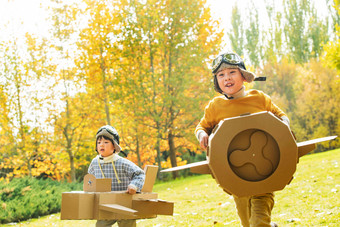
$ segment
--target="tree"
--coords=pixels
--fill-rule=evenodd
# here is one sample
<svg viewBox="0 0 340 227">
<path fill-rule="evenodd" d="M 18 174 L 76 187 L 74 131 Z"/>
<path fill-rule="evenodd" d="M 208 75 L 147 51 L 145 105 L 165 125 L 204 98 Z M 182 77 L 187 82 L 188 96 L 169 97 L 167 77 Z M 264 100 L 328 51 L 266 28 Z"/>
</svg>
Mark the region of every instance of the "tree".
<svg viewBox="0 0 340 227">
<path fill-rule="evenodd" d="M 336 71 L 333 69 L 325 67 L 319 62 L 314 60 L 307 64 L 299 70 L 299 76 L 297 81 L 300 81 L 294 87 L 297 92 L 297 109 L 295 113 L 297 120 L 295 123 L 296 135 L 300 140 L 304 140 L 332 135 L 336 135 L 340 131 L 339 120 L 340 110 L 338 104 L 340 100 L 340 96 L 337 91 L 340 89 L 340 85 L 339 80 L 336 76 Z M 318 145 L 317 151 L 323 150 L 324 148 L 333 149 L 339 146 L 339 140 L 333 140 L 326 144 Z"/>
<path fill-rule="evenodd" d="M 269 20 L 270 25 L 267 31 L 264 31 L 264 37 L 265 41 L 263 43 L 264 50 L 262 51 L 264 52 L 262 61 L 264 66 L 267 62 L 270 63 L 274 63 L 279 62 L 284 54 L 283 45 L 283 34 L 284 36 L 283 29 L 283 16 L 281 12 L 279 11 L 275 5 L 275 0 L 271 1 L 273 2 L 266 2 L 266 8 Z"/>
<path fill-rule="evenodd" d="M 0 85 L 0 157 L 2 161 L 0 165 L 0 179 L 2 179 L 7 176 L 7 174 L 11 172 L 13 169 L 11 163 L 6 163 L 5 160 L 9 160 L 10 155 L 11 157 L 11 152 L 13 152 L 14 145 L 14 138 L 11 132 L 11 128 L 10 111 L 7 94 L 5 91 L 5 87 L 1 82 Z"/>
<path fill-rule="evenodd" d="M 255 6 L 253 2 L 252 7 L 253 8 L 249 10 L 250 14 L 249 15 L 250 20 L 249 25 L 249 27 L 245 29 L 245 33 L 246 39 L 245 49 L 247 50 L 247 53 L 251 62 L 254 67 L 258 67 L 260 65 L 261 53 L 262 47 L 261 49 L 260 36 L 259 17 L 257 8 Z"/>
<path fill-rule="evenodd" d="M 106 1 L 84 0 L 86 6 L 85 10 L 82 14 L 87 20 L 87 25 L 81 29 L 79 41 L 77 43 L 79 51 L 76 63 L 77 67 L 80 69 L 86 84 L 87 93 L 94 99 L 99 101 L 94 103 L 96 106 L 98 114 L 102 115 L 102 110 L 104 110 L 106 124 L 113 125 L 118 122 L 111 119 L 116 112 L 116 101 L 119 102 L 120 94 L 120 90 L 117 85 L 120 80 L 118 72 L 119 67 L 121 47 L 119 45 L 119 41 L 121 38 L 121 30 L 120 19 L 121 9 L 124 5 L 123 1 Z"/>
<path fill-rule="evenodd" d="M 29 85 L 30 76 L 26 73 L 24 60 L 19 52 L 19 45 L 17 39 L 13 39 L 3 44 L 4 48 L 2 52 L 3 66 L 1 73 L 2 78 L 4 78 L 2 91 L 6 93 L 7 103 L 4 104 L 4 111 L 11 110 L 6 113 L 6 123 L 10 128 L 14 139 L 13 154 L 10 156 L 14 159 L 9 161 L 12 163 L 21 163 L 13 168 L 15 170 L 27 175 L 32 176 L 32 161 L 34 157 L 33 151 L 29 150 L 28 146 L 30 138 L 29 134 L 30 132 L 29 120 L 25 114 L 25 110 L 27 109 L 28 97 L 27 88 Z"/>
<path fill-rule="evenodd" d="M 327 2 L 329 13 L 331 21 L 332 29 L 334 35 L 335 33 L 335 38 L 338 38 L 339 36 L 338 34 L 337 36 L 338 28 L 339 24 L 340 26 L 340 8 L 339 10 L 340 1 L 338 0 L 328 0 L 325 2 Z"/>
<path fill-rule="evenodd" d="M 308 41 L 308 37 L 306 33 L 307 27 L 305 22 L 310 11 L 310 5 L 308 0 L 304 0 L 300 1 L 296 0 L 285 0 L 284 8 L 285 10 L 285 18 L 287 21 L 284 27 L 285 37 L 287 41 L 287 46 L 291 55 L 293 59 L 296 63 L 302 63 L 306 62 L 309 58 Z"/>
<path fill-rule="evenodd" d="M 323 45 L 327 43 L 329 39 L 328 29 L 328 25 L 327 21 L 323 21 L 319 20 L 317 16 L 317 12 L 315 10 L 311 12 L 311 15 L 309 21 L 309 28 L 308 37 L 312 42 L 311 47 L 311 58 L 315 58 L 318 59 L 322 53 L 323 49 Z"/>
<path fill-rule="evenodd" d="M 284 13 L 286 21 L 284 28 L 285 36 L 287 44 L 288 49 L 291 55 L 293 60 L 297 63 L 303 63 L 307 62 L 310 58 L 319 56 L 322 49 L 322 45 L 328 40 L 328 24 L 323 21 L 318 19 L 315 7 L 311 3 L 309 0 L 285 0 L 284 9 Z"/>
<path fill-rule="evenodd" d="M 52 72 L 55 70 L 56 66 L 52 63 L 53 61 L 49 53 L 48 54 L 49 48 L 47 39 L 42 37 L 37 37 L 31 34 L 27 33 L 25 35 L 26 52 L 27 58 L 25 65 L 24 63 L 26 73 L 29 77 L 29 90 L 26 103 L 29 103 L 29 107 L 24 110 L 26 115 L 30 115 L 30 126 L 31 128 L 28 136 L 27 149 L 31 151 L 33 155 L 32 158 L 31 171 L 33 176 L 48 175 L 52 177 L 48 170 L 54 168 L 49 161 L 53 155 L 51 150 L 45 149 L 44 150 L 45 144 L 50 138 L 50 133 L 48 133 L 48 127 L 46 123 L 47 118 L 45 110 L 48 109 L 49 104 L 53 98 L 50 94 L 50 81 Z"/>
<path fill-rule="evenodd" d="M 175 141 L 192 133 L 195 122 L 199 120 L 198 114 L 191 114 L 199 109 L 198 104 L 202 97 L 208 97 L 202 91 L 209 90 L 198 83 L 210 79 L 205 74 L 209 73 L 206 67 L 205 59 L 217 51 L 219 43 L 221 42 L 219 34 L 214 33 L 213 21 L 210 16 L 210 12 L 204 9 L 204 1 L 185 1 L 184 5 L 191 4 L 191 8 L 183 7 L 182 1 L 148 1 L 144 3 L 134 2 L 131 8 L 127 8 L 125 24 L 124 25 L 127 43 L 124 43 L 127 47 L 124 60 L 127 72 L 133 72 L 133 77 L 125 78 L 129 95 L 125 99 L 132 100 L 139 99 L 140 114 L 136 113 L 151 130 L 155 130 L 155 149 L 157 153 L 157 161 L 160 168 L 162 140 L 166 141 L 172 166 L 177 166 L 176 151 L 177 147 Z M 133 54 L 128 53 L 133 49 Z"/>
<path fill-rule="evenodd" d="M 87 112 L 88 113 L 92 111 L 83 107 L 92 107 L 88 103 L 87 98 L 81 92 L 83 88 L 83 82 L 82 77 L 78 75 L 78 70 L 75 66 L 74 60 L 75 52 L 73 43 L 69 43 L 69 39 L 78 39 L 77 32 L 78 25 L 77 16 L 79 12 L 77 6 L 71 5 L 63 1 L 54 0 L 54 5 L 51 9 L 52 13 L 53 35 L 51 43 L 52 45 L 51 52 L 54 48 L 55 60 L 58 64 L 53 72 L 55 82 L 54 86 L 58 87 L 58 91 L 60 99 L 59 101 L 63 103 L 63 112 L 59 108 L 54 109 L 50 117 L 51 122 L 54 124 L 55 141 L 61 145 L 62 149 L 68 155 L 70 176 L 71 181 L 76 181 L 76 163 L 77 155 L 79 155 L 79 144 L 89 120 Z"/>
<path fill-rule="evenodd" d="M 329 41 L 324 47 L 324 54 L 323 61 L 328 67 L 333 68 L 338 70 L 339 73 L 340 69 L 340 21 L 339 17 L 340 13 L 340 2 L 339 0 L 335 0 L 334 3 L 334 9 L 337 13 L 338 18 L 335 22 L 336 34 L 335 38 L 336 37 L 334 41 Z"/>
<path fill-rule="evenodd" d="M 339 17 L 340 13 L 340 0 L 334 0 L 334 8 L 337 13 L 337 19 L 335 20 L 336 34 L 336 39 L 333 41 L 329 41 L 324 47 L 324 56 L 322 57 L 322 61 L 323 65 L 331 69 L 335 69 L 338 75 L 340 71 L 340 25 L 339 27 L 340 21 Z M 339 108 L 336 108 L 335 111 L 330 114 L 330 118 L 334 124 L 330 126 L 334 130 L 331 132 L 339 136 L 340 132 L 340 127 Z M 331 78 L 330 88 L 335 92 L 331 96 L 332 101 L 334 98 L 335 102 L 331 103 L 335 104 L 339 102 L 339 96 L 337 90 L 340 83 L 340 78 L 337 76 Z M 331 104 L 328 103 L 327 107 Z"/>
<path fill-rule="evenodd" d="M 296 96 L 294 88 L 294 84 L 296 84 L 298 72 L 297 71 L 297 65 L 291 62 L 286 58 L 282 58 L 281 62 L 275 63 L 267 63 L 260 72 L 260 76 L 261 75 L 267 76 L 267 81 L 264 83 L 255 83 L 254 87 L 257 89 L 264 90 L 267 94 L 271 96 L 275 104 L 279 106 L 284 112 L 288 114 L 289 117 L 293 117 L 293 114 L 295 110 L 296 105 L 295 100 Z"/>
<path fill-rule="evenodd" d="M 230 38 L 232 50 L 239 54 L 237 55 L 243 56 L 244 54 L 244 45 L 245 47 L 244 40 L 244 32 L 243 25 L 241 17 L 241 14 L 237 6 L 237 4 L 235 4 L 232 9 L 231 21 L 232 27 L 232 32 L 229 32 L 228 34 L 229 40 Z"/>
</svg>

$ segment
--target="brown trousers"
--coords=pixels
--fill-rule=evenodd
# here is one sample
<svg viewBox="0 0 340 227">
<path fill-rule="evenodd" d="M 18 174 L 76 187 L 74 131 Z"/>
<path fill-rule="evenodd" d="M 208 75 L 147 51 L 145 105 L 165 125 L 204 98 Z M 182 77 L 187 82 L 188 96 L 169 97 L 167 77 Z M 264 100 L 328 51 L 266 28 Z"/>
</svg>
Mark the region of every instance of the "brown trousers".
<svg viewBox="0 0 340 227">
<path fill-rule="evenodd" d="M 265 193 L 267 194 L 255 195 L 257 196 L 239 197 L 233 196 L 236 205 L 237 211 L 243 227 L 270 227 L 271 219 L 271 212 L 274 206 L 274 193 Z"/>
</svg>

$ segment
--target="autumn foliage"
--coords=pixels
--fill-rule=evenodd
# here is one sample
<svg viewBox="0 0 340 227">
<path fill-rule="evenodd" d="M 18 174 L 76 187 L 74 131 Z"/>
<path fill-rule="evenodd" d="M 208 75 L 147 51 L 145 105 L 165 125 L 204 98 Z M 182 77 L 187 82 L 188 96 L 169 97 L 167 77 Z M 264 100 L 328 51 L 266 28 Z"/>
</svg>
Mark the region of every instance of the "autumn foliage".
<svg viewBox="0 0 340 227">
<path fill-rule="evenodd" d="M 223 48 L 222 41 L 223 32 L 219 28 L 220 22 L 213 19 L 205 0 L 98 1 L 84 0 L 75 3 L 59 0 L 51 0 L 49 7 L 51 31 L 47 38 L 32 33 L 20 38 L 13 37 L 0 43 L 0 178 L 7 181 L 15 177 L 27 176 L 75 181 L 83 177 L 91 160 L 95 155 L 95 135 L 98 128 L 107 124 L 113 125 L 120 134 L 122 147 L 129 159 L 142 167 L 148 164 L 154 164 L 164 168 L 172 167 L 205 158 L 205 153 L 199 147 L 193 131 L 202 116 L 205 105 L 216 94 L 213 89 L 209 67 L 211 60 Z M 260 75 L 267 76 L 267 82 L 247 85 L 265 91 L 291 118 L 291 127 L 299 141 L 331 135 L 340 135 L 339 106 L 340 97 L 339 58 L 339 2 L 335 0 L 333 8 L 335 12 L 334 31 L 328 31 L 321 37 L 316 36 L 321 33 L 305 28 L 305 41 L 285 30 L 295 12 L 285 11 L 286 23 L 281 24 L 272 10 L 271 29 L 260 34 L 258 20 L 250 21 L 248 30 L 228 31 L 231 40 L 238 40 L 237 46 L 232 45 L 228 48 L 239 52 L 246 58 L 246 67 Z M 338 147 L 339 139 L 319 146 L 317 151 Z M 240 14 L 235 7 L 232 16 L 234 22 L 240 21 Z M 308 21 L 313 18 L 313 8 L 300 8 L 308 12 Z M 308 45 L 297 50 L 295 42 Z M 288 8 L 297 1 L 286 1 Z M 324 21 L 317 21 L 323 29 Z M 240 37 L 247 37 L 242 44 Z"/>
</svg>

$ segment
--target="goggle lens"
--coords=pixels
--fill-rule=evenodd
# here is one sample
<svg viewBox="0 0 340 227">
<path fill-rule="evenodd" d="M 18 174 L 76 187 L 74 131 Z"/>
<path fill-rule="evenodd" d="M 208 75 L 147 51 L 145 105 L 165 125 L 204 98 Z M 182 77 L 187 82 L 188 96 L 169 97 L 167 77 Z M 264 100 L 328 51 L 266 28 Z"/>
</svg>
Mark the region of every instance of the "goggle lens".
<svg viewBox="0 0 340 227">
<path fill-rule="evenodd" d="M 216 69 L 220 66 L 222 62 L 229 64 L 237 65 L 242 63 L 242 60 L 237 54 L 233 53 L 228 53 L 220 55 L 218 57 L 213 60 L 212 67 L 212 72 L 215 73 Z"/>
<path fill-rule="evenodd" d="M 234 64 L 238 64 L 242 61 L 238 55 L 234 54 L 224 54 L 223 57 L 224 60 L 229 63 Z"/>
</svg>

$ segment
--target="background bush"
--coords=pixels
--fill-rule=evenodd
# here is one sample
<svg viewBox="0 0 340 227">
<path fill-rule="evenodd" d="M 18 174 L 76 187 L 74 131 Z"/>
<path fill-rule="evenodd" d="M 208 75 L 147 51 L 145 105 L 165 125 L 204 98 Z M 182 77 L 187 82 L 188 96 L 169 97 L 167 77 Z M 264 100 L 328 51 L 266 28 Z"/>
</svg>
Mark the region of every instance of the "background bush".
<svg viewBox="0 0 340 227">
<path fill-rule="evenodd" d="M 38 179 L 26 177 L 24 178 L 15 178 L 9 183 L 0 182 L 0 204 L 2 208 L 0 211 L 0 223 L 16 222 L 32 218 L 36 218 L 43 215 L 60 212 L 61 204 L 61 198 L 62 192 L 71 191 L 82 190 L 82 183 L 70 183 L 54 181 L 50 179 Z"/>
</svg>

